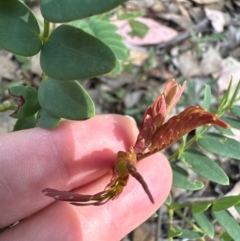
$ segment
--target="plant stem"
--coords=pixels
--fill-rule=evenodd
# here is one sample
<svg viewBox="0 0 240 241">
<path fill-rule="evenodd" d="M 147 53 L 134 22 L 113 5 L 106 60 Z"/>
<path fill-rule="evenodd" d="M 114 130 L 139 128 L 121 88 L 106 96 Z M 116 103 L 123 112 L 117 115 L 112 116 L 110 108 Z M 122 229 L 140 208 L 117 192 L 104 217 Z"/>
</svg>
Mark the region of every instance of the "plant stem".
<svg viewBox="0 0 240 241">
<path fill-rule="evenodd" d="M 169 231 L 171 228 L 172 226 L 173 228 L 173 220 L 174 210 L 172 208 L 168 207 L 169 221 L 169 225 L 170 223 Z M 169 241 L 173 241 L 173 238 L 171 237 L 168 238 Z"/>
<path fill-rule="evenodd" d="M 192 222 L 192 221 L 182 214 L 179 210 L 175 210 L 175 213 L 180 217 L 187 223 L 195 230 L 201 233 L 204 233 L 200 228 L 193 223 Z"/>
<path fill-rule="evenodd" d="M 43 42 L 46 42 L 49 36 L 50 30 L 50 22 L 48 22 L 48 21 L 44 19 L 44 29 L 42 37 Z"/>
<path fill-rule="evenodd" d="M 201 137 L 208 128 L 208 126 L 203 127 L 193 138 L 192 138 L 180 149 L 173 154 L 168 158 L 169 162 L 170 162 L 175 158 L 179 156 L 179 154 L 184 152 L 184 150 L 186 150 L 188 148 L 196 141 Z"/>
<path fill-rule="evenodd" d="M 0 104 L 0 112 L 4 112 L 10 110 L 16 111 L 15 110 L 19 107 L 17 105 L 12 103 L 8 101 L 6 101 L 2 104 Z"/>
</svg>

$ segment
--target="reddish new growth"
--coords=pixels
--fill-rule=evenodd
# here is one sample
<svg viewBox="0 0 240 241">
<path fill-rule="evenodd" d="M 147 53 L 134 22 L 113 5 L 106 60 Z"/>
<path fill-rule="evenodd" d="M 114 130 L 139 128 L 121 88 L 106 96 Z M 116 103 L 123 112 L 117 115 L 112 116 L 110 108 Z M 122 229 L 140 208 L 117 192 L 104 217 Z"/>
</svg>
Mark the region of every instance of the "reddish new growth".
<svg viewBox="0 0 240 241">
<path fill-rule="evenodd" d="M 209 112 L 197 106 L 190 106 L 179 114 L 172 117 L 167 121 L 166 120 L 167 116 L 175 106 L 182 94 L 185 88 L 186 82 L 181 86 L 177 84 L 173 79 L 165 84 L 164 91 L 156 99 L 152 106 L 146 110 L 140 127 L 140 131 L 134 146 L 130 148 L 128 152 L 120 151 L 117 154 L 117 158 L 113 170 L 112 178 L 110 182 L 103 191 L 100 192 L 93 195 L 84 195 L 47 188 L 43 190 L 46 196 L 52 197 L 61 201 L 67 201 L 71 204 L 79 206 L 90 205 L 101 205 L 118 197 L 126 186 L 130 175 L 131 175 L 138 180 L 147 194 L 151 202 L 154 203 L 154 200 L 145 181 L 136 168 L 136 163 L 142 159 L 163 149 L 169 146 L 186 134 L 196 128 L 207 124 L 211 124 L 219 126 L 223 128 L 228 128 L 227 124 L 219 119 L 216 115 Z"/>
<path fill-rule="evenodd" d="M 10 92 L 10 91 L 9 89 L 9 94 L 13 96 L 18 98 L 19 100 L 18 99 L 18 104 L 17 109 L 9 116 L 13 116 L 18 113 L 19 109 L 25 104 L 25 100 L 23 96 L 21 94 L 20 96 L 14 95 Z"/>
</svg>

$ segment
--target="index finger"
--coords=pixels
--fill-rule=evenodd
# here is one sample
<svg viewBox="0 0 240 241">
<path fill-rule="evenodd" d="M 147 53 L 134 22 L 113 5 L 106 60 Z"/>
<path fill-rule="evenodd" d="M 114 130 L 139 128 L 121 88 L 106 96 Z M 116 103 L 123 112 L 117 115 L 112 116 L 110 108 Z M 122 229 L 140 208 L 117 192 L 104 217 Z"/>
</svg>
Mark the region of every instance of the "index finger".
<svg viewBox="0 0 240 241">
<path fill-rule="evenodd" d="M 47 187 L 54 188 L 61 190 L 70 190 L 90 182 L 98 178 L 108 172 L 112 167 L 115 160 L 117 151 L 127 149 L 134 144 L 136 136 L 138 132 L 137 128 L 133 121 L 126 117 L 115 115 L 102 115 L 83 122 L 69 121 L 63 121 L 58 128 L 51 130 L 45 130 L 38 128 L 10 133 L 0 136 L 0 151 L 1 155 L 0 162 L 1 177 L 0 186 L 0 227 L 3 227 L 28 216 L 36 212 L 45 207 L 55 200 L 43 196 L 42 189 Z"/>
</svg>

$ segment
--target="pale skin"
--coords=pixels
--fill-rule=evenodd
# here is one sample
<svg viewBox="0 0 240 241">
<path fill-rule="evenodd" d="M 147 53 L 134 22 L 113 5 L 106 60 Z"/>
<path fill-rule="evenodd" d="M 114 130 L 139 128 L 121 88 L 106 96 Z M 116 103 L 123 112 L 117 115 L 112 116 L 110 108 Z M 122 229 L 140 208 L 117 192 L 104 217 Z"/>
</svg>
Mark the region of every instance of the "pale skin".
<svg viewBox="0 0 240 241">
<path fill-rule="evenodd" d="M 137 168 L 145 180 L 153 196 L 155 203 L 151 203 L 140 184 L 132 176 L 122 194 L 117 199 L 96 207 L 91 206 L 83 207 L 73 206 L 65 202 L 61 202 L 45 196 L 41 190 L 45 188 L 54 188 L 60 190 L 72 190 L 77 193 L 92 194 L 102 191 L 111 178 L 111 169 L 115 160 L 117 152 L 121 150 L 126 151 L 129 147 L 134 145 L 138 132 L 136 124 L 128 117 L 116 115 L 101 115 L 86 121 L 79 122 L 75 121 L 64 121 L 54 130 L 45 130 L 38 128 L 0 135 L 0 228 L 4 227 L 24 218 L 19 224 L 0 235 L 0 241 L 14 240 L 35 241 L 57 240 L 62 241 L 87 241 L 91 240 L 118 241 L 152 215 L 164 202 L 170 191 L 172 179 L 171 169 L 167 159 L 160 152 L 143 160 L 137 164 Z"/>
</svg>

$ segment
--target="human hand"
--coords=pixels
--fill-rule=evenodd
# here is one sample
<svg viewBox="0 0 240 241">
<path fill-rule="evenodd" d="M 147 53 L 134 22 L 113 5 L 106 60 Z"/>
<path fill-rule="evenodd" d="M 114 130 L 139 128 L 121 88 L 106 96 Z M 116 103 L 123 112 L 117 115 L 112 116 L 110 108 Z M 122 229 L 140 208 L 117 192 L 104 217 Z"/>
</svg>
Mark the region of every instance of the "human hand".
<svg viewBox="0 0 240 241">
<path fill-rule="evenodd" d="M 155 204 L 151 203 L 139 182 L 131 177 L 123 192 L 117 199 L 100 206 L 92 206 L 80 207 L 71 205 L 65 202 L 55 201 L 51 198 L 45 197 L 41 190 L 47 187 L 62 190 L 71 190 L 83 194 L 93 194 L 102 190 L 111 179 L 111 169 L 116 158 L 116 153 L 120 150 L 126 150 L 135 143 L 138 132 L 136 125 L 127 117 L 116 115 L 101 115 L 83 122 L 67 121 L 61 122 L 59 127 L 53 130 L 46 130 L 38 128 L 9 133 L 0 136 L 0 228 L 8 225 L 24 218 L 18 225 L 3 232 L 0 236 L 1 241 L 12 240 L 16 241 L 20 240 L 29 241 L 27 240 L 43 241 L 56 240 L 60 241 L 91 240 L 118 241 L 144 221 L 162 205 L 170 192 L 172 177 L 171 169 L 167 160 L 160 152 L 145 159 L 138 163 L 137 168 L 144 178 L 154 198 Z"/>
</svg>

